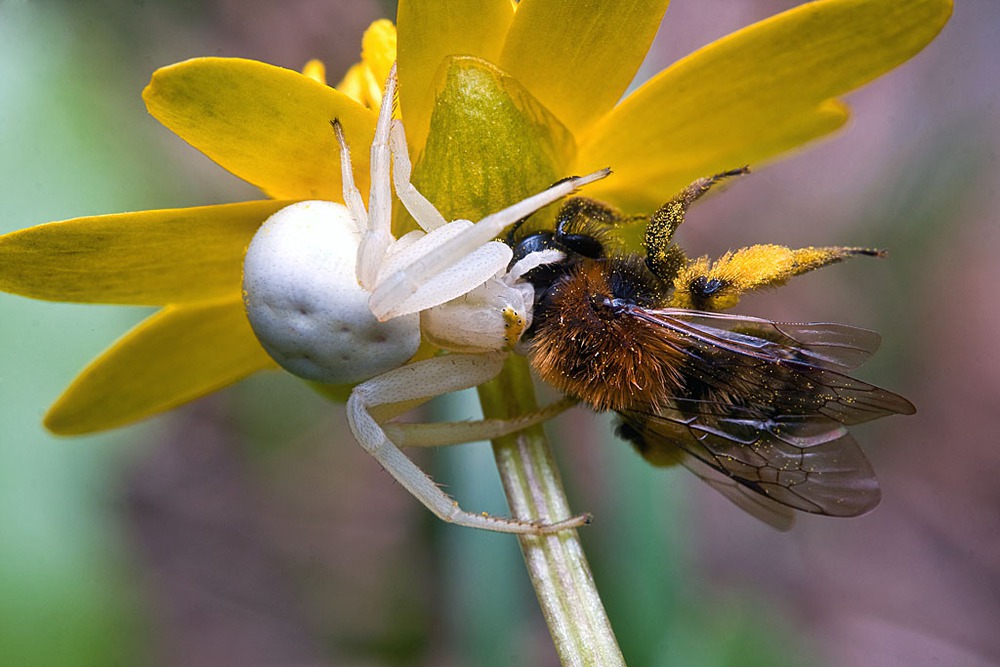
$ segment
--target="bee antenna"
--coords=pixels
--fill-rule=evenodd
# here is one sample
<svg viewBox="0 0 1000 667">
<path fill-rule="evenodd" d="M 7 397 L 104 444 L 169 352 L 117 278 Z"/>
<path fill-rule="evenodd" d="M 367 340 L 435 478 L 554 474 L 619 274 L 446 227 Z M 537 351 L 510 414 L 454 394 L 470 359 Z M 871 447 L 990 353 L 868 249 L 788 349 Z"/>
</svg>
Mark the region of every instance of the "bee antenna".
<svg viewBox="0 0 1000 667">
<path fill-rule="evenodd" d="M 888 251 L 884 249 L 860 248 L 853 248 L 849 250 L 850 254 L 876 257 L 883 258 L 888 256 Z"/>
<path fill-rule="evenodd" d="M 712 176 L 705 180 L 705 186 L 706 188 L 717 183 L 722 180 L 728 178 L 750 174 L 750 170 L 748 165 L 744 165 L 744 166 L 719 173 Z"/>
</svg>

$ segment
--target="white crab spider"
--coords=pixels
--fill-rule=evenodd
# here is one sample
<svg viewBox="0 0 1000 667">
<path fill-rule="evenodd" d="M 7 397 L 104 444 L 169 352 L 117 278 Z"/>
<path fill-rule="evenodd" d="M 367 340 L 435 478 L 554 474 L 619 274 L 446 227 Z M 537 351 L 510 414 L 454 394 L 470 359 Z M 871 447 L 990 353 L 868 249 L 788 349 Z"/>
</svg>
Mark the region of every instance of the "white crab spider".
<svg viewBox="0 0 1000 667">
<path fill-rule="evenodd" d="M 316 381 L 339 384 L 364 381 L 355 387 L 347 404 L 348 421 L 357 440 L 389 473 L 440 518 L 461 525 L 514 533 L 548 532 L 581 525 L 584 516 L 546 525 L 465 512 L 398 448 L 407 445 L 431 446 L 493 438 L 525 428 L 565 408 L 564 402 L 514 420 L 488 420 L 455 424 L 389 425 L 389 420 L 431 397 L 477 386 L 499 374 L 506 355 L 530 323 L 533 287 L 517 279 L 536 265 L 558 259 L 557 251 L 534 252 L 507 271 L 513 253 L 506 244 L 493 240 L 516 221 L 608 174 L 608 170 L 566 180 L 475 223 L 465 220 L 447 221 L 409 182 L 411 169 L 402 122 L 391 119 L 396 79 L 394 65 L 387 82 L 371 149 L 371 187 L 367 211 L 354 181 L 349 150 L 337 120 L 333 124 L 339 142 L 345 205 L 323 201 L 303 201 L 278 211 L 263 224 L 249 245 L 244 264 L 243 290 L 248 318 L 261 344 L 277 362 L 292 373 Z M 421 228 L 396 240 L 391 233 L 392 188 Z M 423 337 L 452 353 L 409 364 Z"/>
</svg>

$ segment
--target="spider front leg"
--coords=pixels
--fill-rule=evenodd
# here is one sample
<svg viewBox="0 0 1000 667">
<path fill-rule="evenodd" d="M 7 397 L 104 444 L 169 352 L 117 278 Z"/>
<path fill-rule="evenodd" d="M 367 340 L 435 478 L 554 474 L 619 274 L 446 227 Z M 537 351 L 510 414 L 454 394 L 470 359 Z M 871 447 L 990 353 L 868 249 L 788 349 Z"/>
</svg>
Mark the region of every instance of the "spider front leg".
<svg viewBox="0 0 1000 667">
<path fill-rule="evenodd" d="M 412 167 L 409 155 L 404 126 L 401 120 L 393 120 L 390 129 L 390 143 L 393 160 L 392 177 L 397 196 L 407 210 L 424 231 L 429 232 L 447 224 L 442 215 L 431 202 L 411 184 Z"/>
<path fill-rule="evenodd" d="M 610 169 L 603 169 L 584 176 L 565 179 L 542 191 L 495 213 L 488 215 L 475 224 L 461 220 L 452 222 L 434 230 L 421 239 L 430 247 L 407 263 L 400 261 L 390 263 L 394 258 L 390 257 L 380 273 L 377 287 L 373 290 L 369 305 L 376 318 L 382 321 L 442 303 L 483 283 L 486 279 L 502 270 L 511 259 L 512 253 L 506 244 L 494 241 L 508 227 L 587 184 L 606 177 L 610 173 Z M 434 303 L 425 302 L 425 294 L 440 293 L 444 288 L 457 292 Z"/>
<path fill-rule="evenodd" d="M 511 249 L 505 244 L 494 240 L 508 227 L 588 183 L 606 177 L 611 170 L 604 169 L 585 176 L 566 179 L 539 193 L 484 218 L 475 224 L 467 220 L 446 221 L 437 209 L 410 182 L 412 168 L 402 123 L 391 118 L 396 85 L 396 69 L 394 64 L 388 77 L 371 147 L 371 182 L 368 210 L 364 207 L 353 177 L 349 149 L 338 121 L 332 122 L 340 148 L 344 199 L 362 234 L 357 257 L 357 275 L 361 288 L 372 293 L 368 304 L 372 314 L 382 322 L 440 305 L 469 292 L 503 271 L 511 260 Z M 391 233 L 392 185 L 393 179 L 398 197 L 426 234 L 399 246 Z"/>
<path fill-rule="evenodd" d="M 391 441 L 382 425 L 371 413 L 379 407 L 424 400 L 440 395 L 473 387 L 488 381 L 500 372 L 506 355 L 502 353 L 452 354 L 406 365 L 356 386 L 347 404 L 348 421 L 356 439 L 398 482 L 442 520 L 464 526 L 509 533 L 528 534 L 550 533 L 581 526 L 589 521 L 587 516 L 578 516 L 550 524 L 541 524 L 465 511 Z M 486 426 L 486 432 L 503 431 L 493 419 Z M 481 433 L 465 433 L 461 436 L 480 439 Z M 454 440 L 446 435 L 440 444 L 450 444 Z M 513 426 L 523 428 L 528 425 L 521 423 Z"/>
</svg>

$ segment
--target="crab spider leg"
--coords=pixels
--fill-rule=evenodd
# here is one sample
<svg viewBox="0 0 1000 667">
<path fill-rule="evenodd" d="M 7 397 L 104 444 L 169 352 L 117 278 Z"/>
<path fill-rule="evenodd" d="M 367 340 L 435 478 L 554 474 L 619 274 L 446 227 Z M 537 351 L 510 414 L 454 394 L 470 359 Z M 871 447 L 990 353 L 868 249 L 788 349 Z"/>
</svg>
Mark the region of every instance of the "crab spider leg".
<svg viewBox="0 0 1000 667">
<path fill-rule="evenodd" d="M 400 447 L 431 447 L 453 445 L 494 439 L 514 433 L 544 422 L 558 415 L 579 402 L 575 399 L 565 397 L 560 400 L 532 412 L 509 419 L 485 419 L 476 421 L 437 423 L 407 424 L 384 423 L 383 428 L 390 440 Z"/>
<path fill-rule="evenodd" d="M 424 231 L 429 232 L 447 223 L 439 211 L 410 182 L 412 171 L 403 123 L 398 120 L 393 120 L 390 131 L 390 141 L 393 160 L 393 180 L 397 196 L 407 210 Z"/>
<path fill-rule="evenodd" d="M 451 265 L 431 277 L 397 304 L 392 314 L 381 321 L 425 310 L 440 305 L 469 293 L 503 271 L 512 258 L 512 250 L 506 244 L 499 242 L 490 242 L 473 249 L 470 253 L 457 258 Z M 438 252 L 438 248 L 470 227 L 472 223 L 468 221 L 454 221 L 422 236 L 400 251 L 391 253 L 384 262 L 379 274 L 379 283 L 411 264 L 421 257 Z"/>
<path fill-rule="evenodd" d="M 404 402 L 431 397 L 476 386 L 496 376 L 502 368 L 505 353 L 491 354 L 454 354 L 433 358 L 398 368 L 356 386 L 347 404 L 348 421 L 357 440 L 398 482 L 442 520 L 464 526 L 509 533 L 534 534 L 548 533 L 580 526 L 587 522 L 587 516 L 580 516 L 545 525 L 465 511 L 391 441 L 382 427 L 369 412 L 380 405 Z"/>
<path fill-rule="evenodd" d="M 349 147 L 344 136 L 342 126 L 338 118 L 330 121 L 340 148 L 340 155 L 343 196 L 344 202 L 354 221 L 359 232 L 364 233 L 368 227 L 368 216 L 360 192 L 356 186 L 353 176 L 353 170 Z"/>
<path fill-rule="evenodd" d="M 358 252 L 358 274 L 359 282 L 364 289 L 370 290 L 375 287 L 379 265 L 392 241 L 391 228 L 392 197 L 390 175 L 391 154 L 389 145 L 390 131 L 396 85 L 396 66 L 394 62 L 387 79 L 370 152 L 370 167 L 371 171 L 368 213 L 368 227 L 364 234 Z"/>
<path fill-rule="evenodd" d="M 612 172 L 608 167 L 581 177 L 573 177 L 562 180 L 546 189 L 502 210 L 484 217 L 470 229 L 440 248 L 440 252 L 420 263 L 414 275 L 419 278 L 425 272 L 432 274 L 439 271 L 452 262 L 445 258 L 450 253 L 466 251 L 499 237 L 505 229 L 519 220 L 572 193 L 583 186 L 606 177 Z"/>
<path fill-rule="evenodd" d="M 582 186 L 605 177 L 611 172 L 606 168 L 581 177 L 569 178 L 498 212 L 486 216 L 477 223 L 444 243 L 433 253 L 420 257 L 404 268 L 384 278 L 372 292 L 369 305 L 373 314 L 382 322 L 401 314 L 401 308 L 409 297 L 432 278 L 467 255 L 500 235 L 508 226 L 571 193 Z"/>
</svg>

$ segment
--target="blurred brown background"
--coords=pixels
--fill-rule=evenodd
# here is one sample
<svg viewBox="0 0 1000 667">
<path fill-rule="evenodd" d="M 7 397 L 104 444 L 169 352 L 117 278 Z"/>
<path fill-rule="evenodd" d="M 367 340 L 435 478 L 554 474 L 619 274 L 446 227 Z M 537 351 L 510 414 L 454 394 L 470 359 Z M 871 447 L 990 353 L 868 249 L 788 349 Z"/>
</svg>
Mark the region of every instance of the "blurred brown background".
<svg viewBox="0 0 1000 667">
<path fill-rule="evenodd" d="M 879 330 L 884 348 L 859 375 L 907 395 L 919 408 L 916 417 L 887 419 L 856 430 L 882 481 L 884 502 L 872 515 L 848 521 L 806 517 L 787 535 L 758 524 L 684 472 L 651 470 L 612 435 L 608 421 L 576 409 L 551 427 L 574 506 L 597 516 L 583 538 L 626 656 L 632 665 L 990 665 L 1000 663 L 1000 357 L 994 348 L 1000 335 L 997 188 L 1000 5 L 992 0 L 962 0 L 941 36 L 914 60 L 848 98 L 855 117 L 844 131 L 786 160 L 763 166 L 694 209 L 679 238 L 691 254 L 715 254 L 748 244 L 865 245 L 890 249 L 887 260 L 859 260 L 797 279 L 781 291 L 746 299 L 739 312 L 792 321 L 838 321 Z M 0 595 L 0 664 L 307 665 L 552 665 L 556 660 L 512 538 L 439 525 L 352 442 L 341 410 L 285 375 L 261 376 L 151 423 L 111 436 L 64 442 L 44 436 L 37 419 L 77 369 L 143 314 L 135 310 L 43 304 L 0 294 Z M 0 208 L 3 231 L 82 214 L 227 202 L 259 197 L 146 116 L 139 94 L 154 68 L 197 55 L 244 56 L 298 69 L 311 57 L 325 60 L 332 82 L 357 58 L 361 31 L 374 18 L 393 15 L 392 3 L 301 0 L 283 3 L 218 1 L 210 2 L 0 2 L 1 173 L 9 187 Z M 712 40 L 798 2 L 739 0 L 712 4 L 675 0 L 639 79 Z M 487 446 L 476 445 L 416 457 L 469 508 L 504 511 Z M 432 418 L 469 418 L 476 414 L 474 397 L 434 404 Z"/>
</svg>

